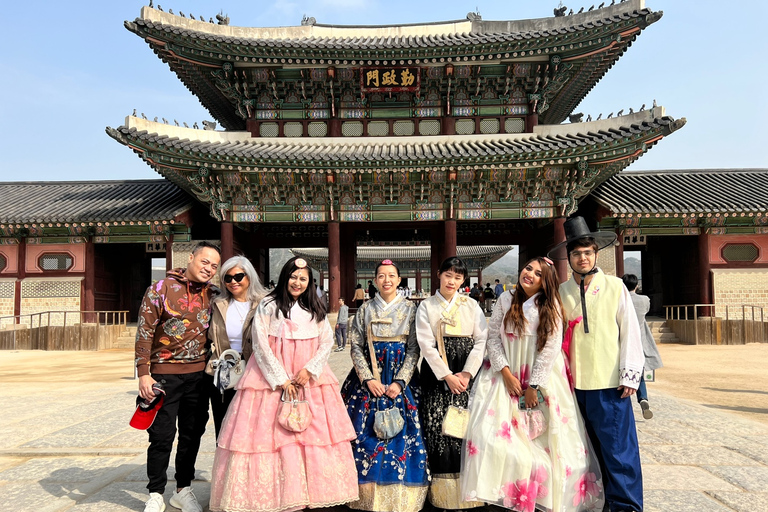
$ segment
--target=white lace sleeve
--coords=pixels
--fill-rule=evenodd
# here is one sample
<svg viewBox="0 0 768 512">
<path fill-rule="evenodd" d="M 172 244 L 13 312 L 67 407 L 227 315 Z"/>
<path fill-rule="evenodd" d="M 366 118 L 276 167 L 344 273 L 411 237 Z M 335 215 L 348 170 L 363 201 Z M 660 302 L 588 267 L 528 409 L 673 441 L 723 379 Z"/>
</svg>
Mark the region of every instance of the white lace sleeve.
<svg viewBox="0 0 768 512">
<path fill-rule="evenodd" d="M 616 321 L 619 325 L 620 345 L 619 384 L 636 390 L 639 386 L 645 360 L 642 346 L 642 341 L 640 329 L 632 301 L 629 293 L 624 286 L 617 311 Z"/>
<path fill-rule="evenodd" d="M 503 318 L 506 311 L 503 304 L 506 301 L 499 297 L 493 309 L 488 328 L 488 336 L 486 344 L 487 350 L 487 355 L 493 371 L 498 372 L 509 365 L 502 343 L 502 336 L 505 335 L 503 331 Z"/>
<path fill-rule="evenodd" d="M 552 334 L 546 341 L 544 346 L 541 351 L 536 353 L 529 381 L 530 385 L 545 385 L 548 380 L 558 353 L 560 352 L 562 344 L 563 328 L 563 321 L 559 320 Z"/>
<path fill-rule="evenodd" d="M 333 344 L 334 346 L 333 333 L 327 317 L 319 327 L 320 332 L 318 341 L 319 343 L 316 354 L 305 364 L 304 368 L 308 370 L 317 381 L 326 364 L 331 351 Z"/>
<path fill-rule="evenodd" d="M 420 348 L 421 354 L 429 365 L 438 380 L 442 380 L 448 375 L 452 374 L 451 370 L 443 361 L 439 353 L 437 346 L 437 341 L 431 325 L 427 308 L 427 304 L 425 300 L 419 307 L 416 314 L 416 322 L 415 322 L 418 344 Z"/>
<path fill-rule="evenodd" d="M 278 318 L 275 317 L 276 307 L 273 301 L 262 301 L 258 307 L 254 316 L 252 329 L 253 349 L 253 356 L 260 370 L 272 388 L 274 390 L 286 382 L 289 378 L 285 370 L 275 356 L 269 346 L 269 326 L 272 321 L 279 322 Z"/>
<path fill-rule="evenodd" d="M 484 314 L 478 303 L 472 299 L 468 299 L 475 311 L 474 318 L 473 336 L 474 342 L 473 348 L 467 358 L 463 370 L 475 377 L 482 364 L 486 350 L 488 331 L 488 325 Z"/>
</svg>

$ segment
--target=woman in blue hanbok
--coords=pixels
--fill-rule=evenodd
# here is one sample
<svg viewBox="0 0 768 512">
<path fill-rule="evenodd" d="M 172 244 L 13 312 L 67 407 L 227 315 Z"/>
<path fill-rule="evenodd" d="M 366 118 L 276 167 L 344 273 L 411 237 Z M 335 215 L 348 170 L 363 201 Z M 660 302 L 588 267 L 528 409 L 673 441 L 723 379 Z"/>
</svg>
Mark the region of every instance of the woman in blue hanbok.
<svg viewBox="0 0 768 512">
<path fill-rule="evenodd" d="M 353 451 L 358 472 L 359 501 L 347 504 L 350 508 L 374 512 L 417 512 L 423 508 L 430 480 L 418 411 L 419 388 L 416 367 L 419 351 L 414 324 L 416 308 L 412 302 L 397 294 L 400 277 L 398 267 L 388 259 L 377 265 L 375 282 L 379 292 L 359 308 L 349 328 L 349 338 L 353 368 L 342 387 L 342 394 L 357 435 L 353 443 Z M 403 420 L 402 430 L 389 440 L 381 439 L 374 429 L 376 412 L 395 408 Z M 371 347 L 375 355 L 371 359 Z"/>
</svg>

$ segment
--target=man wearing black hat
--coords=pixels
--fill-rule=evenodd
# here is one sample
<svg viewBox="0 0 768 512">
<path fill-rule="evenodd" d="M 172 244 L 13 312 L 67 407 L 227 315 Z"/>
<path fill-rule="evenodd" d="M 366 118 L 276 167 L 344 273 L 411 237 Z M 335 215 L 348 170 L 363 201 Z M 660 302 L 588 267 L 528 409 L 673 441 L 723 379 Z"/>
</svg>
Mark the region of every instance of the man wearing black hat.
<svg viewBox="0 0 768 512">
<path fill-rule="evenodd" d="M 641 336 L 631 297 L 621 279 L 604 274 L 596 265 L 598 250 L 614 245 L 616 234 L 606 232 L 591 232 L 582 217 L 575 217 L 564 222 L 566 241 L 554 248 L 549 254 L 552 259 L 568 259 L 573 276 L 559 287 L 569 331 L 566 335 L 563 348 L 569 358 L 577 402 L 584 418 L 587 431 L 601 466 L 607 505 L 610 511 L 643 511 L 642 473 L 631 397 L 636 391 L 641 379 L 644 361 Z"/>
</svg>

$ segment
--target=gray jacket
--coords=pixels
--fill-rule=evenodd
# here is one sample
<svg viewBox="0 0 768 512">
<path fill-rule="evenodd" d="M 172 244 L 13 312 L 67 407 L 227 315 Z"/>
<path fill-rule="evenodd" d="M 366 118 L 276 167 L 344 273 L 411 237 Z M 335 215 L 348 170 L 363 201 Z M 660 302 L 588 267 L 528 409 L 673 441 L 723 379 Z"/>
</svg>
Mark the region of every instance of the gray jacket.
<svg viewBox="0 0 768 512">
<path fill-rule="evenodd" d="M 645 360 L 644 368 L 647 370 L 654 370 L 663 367 L 661 358 L 650 328 L 644 318 L 650 309 L 650 300 L 647 296 L 639 295 L 633 291 L 630 293 L 640 327 L 642 338 L 642 343 Z"/>
</svg>

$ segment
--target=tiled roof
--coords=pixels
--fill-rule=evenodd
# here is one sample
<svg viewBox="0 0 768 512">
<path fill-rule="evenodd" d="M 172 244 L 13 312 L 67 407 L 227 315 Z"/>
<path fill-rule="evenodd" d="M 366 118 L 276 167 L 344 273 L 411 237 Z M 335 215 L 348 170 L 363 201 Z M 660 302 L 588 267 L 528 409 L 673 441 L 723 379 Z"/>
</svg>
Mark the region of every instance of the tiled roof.
<svg viewBox="0 0 768 512">
<path fill-rule="evenodd" d="M 714 169 L 712 170 L 679 170 L 644 172 L 622 172 L 610 178 L 594 190 L 591 195 L 600 204 L 616 214 L 641 213 L 659 214 L 691 213 L 695 212 L 712 213 L 768 212 L 768 169 Z"/>
<path fill-rule="evenodd" d="M 357 260 L 377 262 L 385 258 L 391 259 L 395 262 L 417 260 L 428 261 L 431 256 L 431 246 L 409 246 L 357 247 Z M 502 246 L 457 246 L 457 256 L 461 258 L 481 258 L 491 260 L 495 260 L 512 250 L 513 246 L 506 245 Z M 328 261 L 328 248 L 298 248 L 290 250 L 296 255 L 319 261 Z"/>
<path fill-rule="evenodd" d="M 135 180 L 131 181 L 57 182 L 0 182 L 0 223 L 44 223 L 127 221 L 155 221 L 170 220 L 192 207 L 194 200 L 175 185 L 165 180 Z"/>
<path fill-rule="evenodd" d="M 246 165 L 273 164 L 277 161 L 306 162 L 320 166 L 336 162 L 370 162 L 370 166 L 380 166 L 382 162 L 415 162 L 474 159 L 498 156 L 519 156 L 523 158 L 541 152 L 596 147 L 603 144 L 631 138 L 638 134 L 662 131 L 665 135 L 681 127 L 685 122 L 665 115 L 655 116 L 651 110 L 622 117 L 600 121 L 542 127 L 542 133 L 388 138 L 377 139 L 345 138 L 325 139 L 321 138 L 283 139 L 251 137 L 248 133 L 212 132 L 179 128 L 129 117 L 127 126 L 107 130 L 108 134 L 123 144 L 134 143 L 155 147 L 164 145 L 171 153 L 181 152 L 188 157 L 192 154 L 228 157 L 242 159 Z"/>
</svg>

